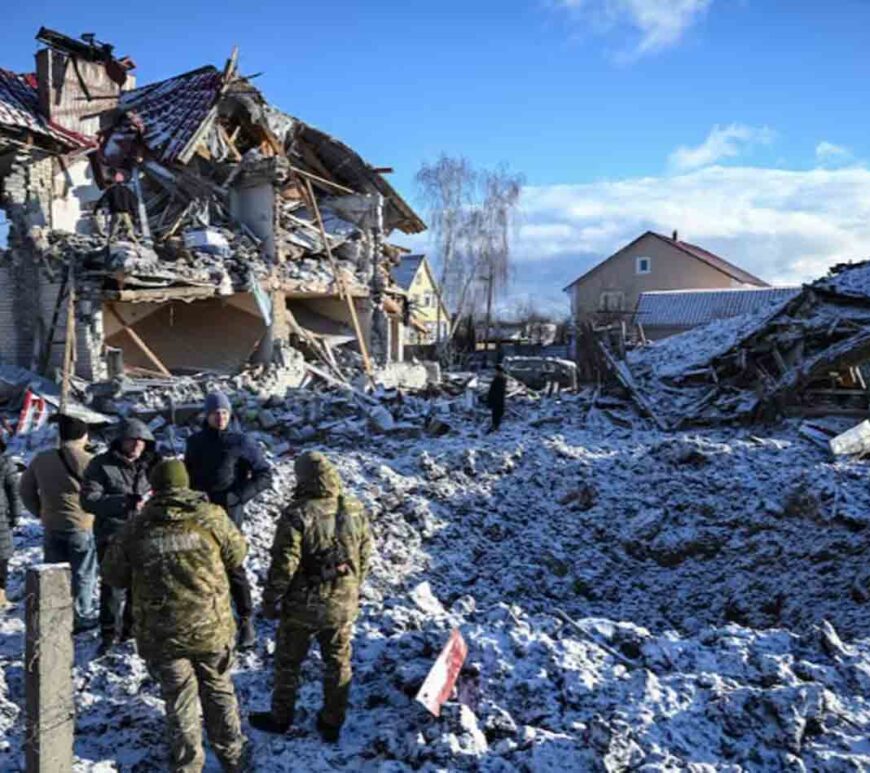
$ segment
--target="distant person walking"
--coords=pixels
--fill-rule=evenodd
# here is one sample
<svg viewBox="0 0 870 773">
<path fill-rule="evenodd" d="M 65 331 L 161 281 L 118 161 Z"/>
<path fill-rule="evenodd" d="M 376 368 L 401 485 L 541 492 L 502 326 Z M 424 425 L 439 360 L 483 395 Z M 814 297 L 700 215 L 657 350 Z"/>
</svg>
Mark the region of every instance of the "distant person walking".
<svg viewBox="0 0 870 773">
<path fill-rule="evenodd" d="M 204 405 L 206 417 L 203 429 L 188 439 L 185 461 L 193 489 L 207 494 L 210 501 L 223 507 L 235 525 L 241 530 L 245 513 L 245 505 L 273 484 L 271 470 L 256 442 L 245 434 L 229 430 L 232 413 L 232 406 L 227 396 L 220 392 L 212 392 L 207 397 Z M 243 650 L 252 648 L 257 643 L 253 619 L 254 611 L 250 585 L 244 566 L 240 564 L 231 570 L 229 577 L 231 595 L 239 618 L 239 634 L 238 649 Z"/>
<path fill-rule="evenodd" d="M 5 455 L 6 445 L 5 441 L 0 436 L 0 613 L 7 607 L 7 597 L 6 592 L 8 576 L 8 564 L 14 552 L 13 538 L 12 534 L 22 511 L 22 504 L 19 494 L 17 475 L 14 463 Z"/>
<path fill-rule="evenodd" d="M 69 563 L 72 571 L 72 588 L 74 600 L 74 625 L 77 633 L 97 626 L 97 619 L 94 613 L 94 599 L 97 571 L 97 554 L 93 532 L 93 516 L 83 508 L 80 499 L 84 472 L 92 457 L 84 450 L 88 439 L 88 428 L 84 422 L 66 415 L 57 415 L 60 439 L 60 448 L 42 452 L 35 457 L 21 478 L 20 489 L 21 498 L 28 511 L 40 518 L 43 526 L 43 560 L 47 563 Z"/>
<path fill-rule="evenodd" d="M 234 662 L 235 629 L 226 574 L 242 564 L 247 548 L 244 538 L 220 507 L 208 503 L 204 494 L 190 490 L 188 474 L 182 461 L 173 459 L 159 463 L 149 477 L 155 493 L 142 510 L 126 523 L 109 546 L 102 568 L 104 580 L 119 589 L 132 588 L 136 648 L 160 686 L 165 705 L 170 749 L 170 770 L 182 773 L 202 771 L 205 760 L 202 745 L 201 705 L 209 740 L 225 772 L 250 770 L 231 673 Z"/>
<path fill-rule="evenodd" d="M 250 714 L 252 727 L 271 733 L 284 733 L 292 726 L 301 677 L 301 668 L 313 638 L 317 638 L 323 663 L 323 707 L 317 718 L 317 727 L 324 740 L 336 742 L 345 719 L 351 680 L 351 645 L 354 622 L 359 612 L 360 590 L 367 574 L 371 545 L 367 515 L 361 503 L 353 496 L 344 492 L 338 471 L 322 453 L 308 452 L 298 457 L 295 466 L 297 484 L 294 500 L 279 522 L 272 548 L 272 559 L 263 596 L 263 615 L 268 618 L 279 618 L 275 656 L 274 684 L 270 711 Z"/>
<path fill-rule="evenodd" d="M 99 560 L 103 560 L 111 540 L 132 517 L 141 510 L 150 494 L 151 487 L 148 476 L 156 461 L 154 437 L 143 421 L 128 418 L 122 425 L 120 433 L 107 451 L 95 457 L 85 471 L 82 493 L 82 506 L 95 516 L 94 530 Z M 104 581 L 100 588 L 100 601 L 101 655 L 118 643 L 132 637 L 132 606 L 129 591 L 113 587 Z"/>
<path fill-rule="evenodd" d="M 491 425 L 487 433 L 499 430 L 505 412 L 507 381 L 506 375 L 503 366 L 500 364 L 496 366 L 496 372 L 489 389 L 487 396 L 487 403 L 491 413 Z"/>
</svg>

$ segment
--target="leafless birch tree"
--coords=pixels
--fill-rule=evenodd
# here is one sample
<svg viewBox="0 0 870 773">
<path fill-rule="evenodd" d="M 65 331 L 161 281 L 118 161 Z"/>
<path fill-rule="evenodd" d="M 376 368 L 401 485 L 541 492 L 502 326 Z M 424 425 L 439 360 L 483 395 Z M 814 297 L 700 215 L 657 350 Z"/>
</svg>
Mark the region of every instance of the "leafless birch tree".
<svg viewBox="0 0 870 773">
<path fill-rule="evenodd" d="M 456 285 L 455 278 L 464 268 L 458 250 L 467 226 L 467 218 L 475 187 L 475 174 L 468 160 L 462 157 L 452 158 L 443 153 L 434 164 L 423 163 L 416 176 L 416 181 L 427 210 L 427 218 L 434 241 L 437 255 L 439 290 L 449 308 L 454 300 L 452 296 Z M 438 304 L 436 323 L 436 341 L 441 342 L 441 304 Z"/>
<path fill-rule="evenodd" d="M 510 275 L 510 243 L 516 220 L 523 178 L 504 167 L 491 171 L 476 172 L 465 158 L 450 158 L 443 153 L 435 164 L 423 164 L 416 178 L 427 212 L 434 239 L 441 291 L 454 316 L 450 331 L 451 337 L 461 318 L 471 309 L 479 310 L 486 304 L 487 334 L 491 323 L 492 304 L 506 289 Z"/>
</svg>

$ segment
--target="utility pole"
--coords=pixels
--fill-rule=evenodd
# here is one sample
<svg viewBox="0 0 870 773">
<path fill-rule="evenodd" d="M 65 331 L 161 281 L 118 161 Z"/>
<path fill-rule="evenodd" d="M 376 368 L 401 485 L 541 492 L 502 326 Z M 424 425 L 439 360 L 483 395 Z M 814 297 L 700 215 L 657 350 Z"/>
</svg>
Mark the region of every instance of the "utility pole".
<svg viewBox="0 0 870 773">
<path fill-rule="evenodd" d="M 484 362 L 485 366 L 489 366 L 489 350 L 491 326 L 491 313 L 493 293 L 494 275 L 494 268 L 491 264 L 488 279 L 486 320 L 485 329 L 485 353 Z"/>
</svg>

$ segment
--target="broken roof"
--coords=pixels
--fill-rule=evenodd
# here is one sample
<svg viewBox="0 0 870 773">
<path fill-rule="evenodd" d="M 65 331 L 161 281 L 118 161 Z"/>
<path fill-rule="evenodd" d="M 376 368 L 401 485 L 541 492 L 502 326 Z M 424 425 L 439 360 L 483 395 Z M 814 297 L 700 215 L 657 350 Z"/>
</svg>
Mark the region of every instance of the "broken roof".
<svg viewBox="0 0 870 773">
<path fill-rule="evenodd" d="M 398 228 L 405 233 L 412 234 L 426 230 L 425 223 L 402 198 L 380 173 L 376 172 L 373 167 L 357 153 L 343 142 L 312 126 L 299 121 L 300 125 L 299 137 L 309 145 L 336 177 L 338 182 L 365 193 L 378 193 L 385 197 L 386 208 L 384 218 L 387 229 Z"/>
<path fill-rule="evenodd" d="M 654 237 L 716 269 L 731 278 L 744 284 L 766 287 L 767 283 L 763 280 L 740 268 L 718 255 L 696 245 L 677 239 L 673 239 L 653 231 L 648 230 L 626 245 L 578 277 L 562 289 L 566 291 L 578 283 L 590 277 L 609 261 L 615 258 L 648 236 Z"/>
<path fill-rule="evenodd" d="M 202 132 L 220 95 L 223 84 L 223 75 L 214 67 L 210 65 L 123 93 L 119 101 L 119 109 L 126 111 L 134 111 L 143 122 L 145 144 L 165 163 L 183 160 Z"/>
<path fill-rule="evenodd" d="M 663 327 L 690 328 L 706 324 L 716 319 L 724 319 L 755 311 L 768 304 L 786 300 L 800 293 L 801 287 L 772 287 L 768 288 L 736 288 L 709 290 L 700 289 L 668 291 L 654 291 L 641 293 L 635 313 L 635 320 L 646 328 Z"/>
<path fill-rule="evenodd" d="M 92 144 L 83 136 L 64 129 L 54 124 L 43 115 L 40 108 L 37 86 L 33 75 L 20 75 L 0 68 L 0 132 L 6 132 L 26 138 L 30 135 L 66 150 L 71 150 Z"/>
<path fill-rule="evenodd" d="M 403 255 L 398 266 L 392 268 L 392 276 L 396 284 L 404 290 L 408 291 L 421 265 L 426 258 L 422 254 L 418 255 Z"/>
</svg>

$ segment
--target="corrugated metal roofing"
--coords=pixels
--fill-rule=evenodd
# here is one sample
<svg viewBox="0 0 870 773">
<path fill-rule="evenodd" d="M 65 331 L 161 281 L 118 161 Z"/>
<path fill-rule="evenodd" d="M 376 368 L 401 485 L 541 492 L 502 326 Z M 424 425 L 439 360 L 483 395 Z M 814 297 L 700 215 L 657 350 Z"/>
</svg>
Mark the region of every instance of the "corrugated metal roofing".
<svg viewBox="0 0 870 773">
<path fill-rule="evenodd" d="M 174 162 L 188 145 L 208 117 L 219 96 L 223 83 L 222 74 L 211 65 L 124 93 L 118 105 L 122 110 L 135 112 L 145 126 L 144 138 L 147 147 L 165 163 Z"/>
<path fill-rule="evenodd" d="M 798 295 L 801 287 L 770 287 L 766 288 L 743 288 L 711 290 L 659 291 L 641 293 L 635 314 L 635 320 L 645 328 L 662 327 L 691 328 L 706 324 L 716 319 L 730 318 L 758 310 L 769 304 L 780 303 Z"/>
<path fill-rule="evenodd" d="M 421 264 L 424 259 L 424 255 L 407 255 L 402 256 L 400 264 L 396 267 L 392 269 L 392 276 L 397 285 L 404 290 L 409 290 L 415 276 Z"/>
<path fill-rule="evenodd" d="M 88 144 L 87 139 L 72 132 L 68 132 L 55 126 L 40 112 L 38 92 L 32 76 L 20 75 L 0 68 L 0 129 L 4 128 L 16 131 L 26 131 L 54 141 L 70 148 L 81 146 Z"/>
</svg>

